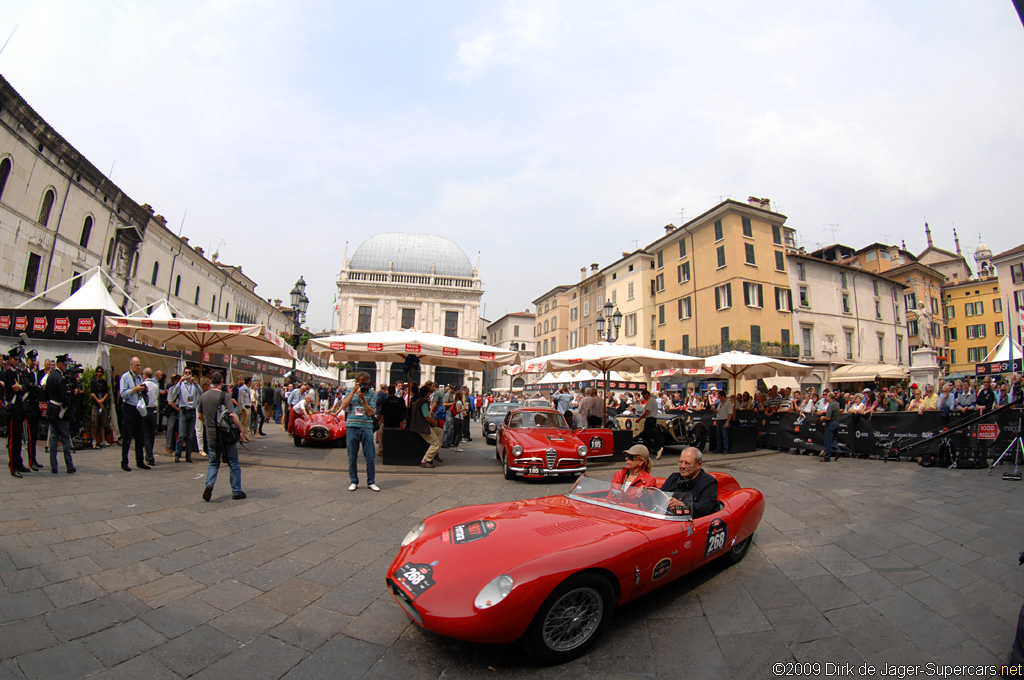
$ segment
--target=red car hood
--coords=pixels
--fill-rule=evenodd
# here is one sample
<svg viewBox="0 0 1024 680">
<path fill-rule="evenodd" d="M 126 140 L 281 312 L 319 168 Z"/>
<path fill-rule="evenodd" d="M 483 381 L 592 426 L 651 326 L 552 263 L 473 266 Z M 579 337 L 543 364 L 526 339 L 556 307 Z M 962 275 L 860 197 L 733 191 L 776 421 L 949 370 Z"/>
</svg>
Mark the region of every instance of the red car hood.
<svg viewBox="0 0 1024 680">
<path fill-rule="evenodd" d="M 597 565 L 610 557 L 640 550 L 646 556 L 648 542 L 642 531 L 630 527 L 631 522 L 645 523 L 645 519 L 558 496 L 507 503 L 458 508 L 427 518 L 425 531 L 416 541 L 401 550 L 392 565 L 389 575 L 407 564 L 430 565 L 435 585 L 418 597 L 417 604 L 427 609 L 456 615 L 472 612 L 472 599 L 485 584 L 501 574 L 512 574 L 518 583 L 540 577 Z M 618 579 L 629 575 L 616 573 Z"/>
<path fill-rule="evenodd" d="M 508 430 L 516 444 L 522 446 L 525 452 L 538 451 L 545 451 L 550 448 L 562 451 L 571 451 L 575 453 L 581 443 L 575 435 L 569 430 L 559 430 L 540 428 L 526 428 L 522 429 Z"/>
</svg>

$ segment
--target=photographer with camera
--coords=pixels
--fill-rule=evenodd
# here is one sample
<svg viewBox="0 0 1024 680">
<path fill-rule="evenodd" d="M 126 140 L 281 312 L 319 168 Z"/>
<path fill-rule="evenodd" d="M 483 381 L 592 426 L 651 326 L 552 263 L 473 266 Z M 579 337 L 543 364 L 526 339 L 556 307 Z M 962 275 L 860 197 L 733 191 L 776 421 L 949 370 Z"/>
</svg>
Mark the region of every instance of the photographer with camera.
<svg viewBox="0 0 1024 680">
<path fill-rule="evenodd" d="M 368 486 L 372 491 L 381 491 L 375 483 L 375 457 L 373 419 L 376 413 L 376 393 L 370 389 L 368 373 L 360 372 L 356 376 L 356 383 L 353 389 L 343 398 L 341 408 L 346 412 L 346 434 L 350 481 L 349 491 L 355 491 L 358 487 L 358 455 L 361 444 L 363 449 Z"/>
<path fill-rule="evenodd" d="M 119 390 L 122 402 L 122 445 L 121 468 L 125 471 L 131 471 L 128 461 L 128 452 L 134 440 L 136 467 L 142 469 L 151 469 L 144 461 L 144 440 L 143 415 L 146 411 L 146 395 L 148 388 L 143 382 L 141 360 L 137 357 L 132 357 L 130 361 L 130 370 L 122 375 L 119 384 Z"/>
</svg>

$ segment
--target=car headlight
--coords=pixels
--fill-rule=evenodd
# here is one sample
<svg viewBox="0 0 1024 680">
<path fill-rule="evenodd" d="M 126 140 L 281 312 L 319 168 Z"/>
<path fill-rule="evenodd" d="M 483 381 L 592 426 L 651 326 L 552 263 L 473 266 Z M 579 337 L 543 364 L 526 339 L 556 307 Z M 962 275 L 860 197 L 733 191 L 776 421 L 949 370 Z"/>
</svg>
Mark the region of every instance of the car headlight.
<svg viewBox="0 0 1024 680">
<path fill-rule="evenodd" d="M 416 527 L 409 531 L 401 542 L 401 546 L 405 547 L 417 539 L 422 534 L 425 529 L 425 525 L 422 521 Z"/>
<path fill-rule="evenodd" d="M 500 602 L 511 592 L 513 585 L 513 579 L 507 575 L 501 575 L 493 580 L 483 587 L 474 600 L 474 606 L 478 609 L 485 609 L 493 606 Z"/>
<path fill-rule="evenodd" d="M 488 423 L 487 425 L 487 429 L 493 433 L 496 429 L 496 424 L 494 423 Z"/>
<path fill-rule="evenodd" d="M 523 454 L 523 447 L 520 445 L 514 445 L 511 450 L 512 456 L 517 458 Z"/>
<path fill-rule="evenodd" d="M 581 457 L 585 457 L 588 451 L 588 449 L 585 445 L 580 445 L 577 450 L 578 455 Z"/>
</svg>

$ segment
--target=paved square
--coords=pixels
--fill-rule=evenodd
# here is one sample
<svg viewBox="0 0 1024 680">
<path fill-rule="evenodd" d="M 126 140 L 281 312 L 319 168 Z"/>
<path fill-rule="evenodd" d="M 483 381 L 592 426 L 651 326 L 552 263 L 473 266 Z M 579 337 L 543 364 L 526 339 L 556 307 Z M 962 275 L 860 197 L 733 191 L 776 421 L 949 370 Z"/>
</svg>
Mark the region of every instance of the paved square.
<svg viewBox="0 0 1024 680">
<path fill-rule="evenodd" d="M 768 678 L 775 663 L 999 664 L 1006 659 L 1024 592 L 1024 568 L 1016 565 L 1022 541 L 1024 485 L 981 472 L 923 468 L 907 463 L 849 460 L 824 465 L 813 457 L 772 454 L 708 457 L 708 469 L 725 470 L 766 494 L 767 508 L 753 548 L 741 564 L 727 569 L 712 565 L 618 610 L 607 633 L 587 656 L 558 668 L 538 668 L 513 648 L 455 642 L 415 628 L 384 589 L 385 573 L 403 535 L 424 516 L 449 507 L 562 493 L 570 482 L 525 483 L 504 481 L 491 449 L 477 440 L 433 471 L 378 465 L 380 492 L 348 491 L 346 450 L 296 449 L 277 432 L 242 456 L 246 501 L 233 501 L 224 475 L 209 504 L 201 500 L 205 458 L 190 465 L 162 457 L 154 470 L 122 473 L 114 450 L 78 453 L 78 475 L 35 474 L 0 480 L 0 678 L 380 678 L 607 677 Z M 654 468 L 659 477 L 671 472 L 675 463 L 663 457 Z M 615 468 L 603 465 L 591 474 L 609 479 Z"/>
</svg>

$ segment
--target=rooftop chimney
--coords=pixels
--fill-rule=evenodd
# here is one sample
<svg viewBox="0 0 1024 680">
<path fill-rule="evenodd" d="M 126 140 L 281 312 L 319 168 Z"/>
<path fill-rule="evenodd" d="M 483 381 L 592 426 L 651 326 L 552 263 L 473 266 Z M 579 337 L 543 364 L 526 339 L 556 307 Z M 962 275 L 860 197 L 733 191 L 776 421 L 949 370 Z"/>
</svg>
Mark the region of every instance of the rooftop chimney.
<svg viewBox="0 0 1024 680">
<path fill-rule="evenodd" d="M 674 224 L 670 223 L 664 226 L 664 228 L 666 233 L 670 233 L 671 232 L 676 228 Z"/>
<path fill-rule="evenodd" d="M 586 267 L 581 267 L 581 281 L 586 279 Z"/>
<path fill-rule="evenodd" d="M 748 196 L 748 204 L 761 209 L 767 210 L 771 211 L 771 200 L 768 198 L 760 198 L 752 196 Z"/>
<path fill-rule="evenodd" d="M 589 266 L 591 267 L 591 271 L 597 271 L 598 269 L 598 263 L 593 263 Z"/>
<path fill-rule="evenodd" d="M 204 256 L 204 250 L 201 246 L 197 246 L 196 245 L 195 250 L 200 256 Z"/>
</svg>

